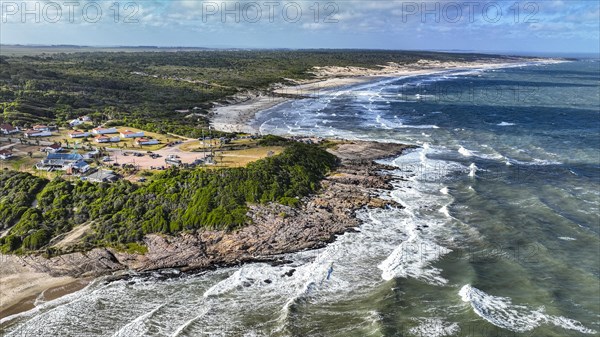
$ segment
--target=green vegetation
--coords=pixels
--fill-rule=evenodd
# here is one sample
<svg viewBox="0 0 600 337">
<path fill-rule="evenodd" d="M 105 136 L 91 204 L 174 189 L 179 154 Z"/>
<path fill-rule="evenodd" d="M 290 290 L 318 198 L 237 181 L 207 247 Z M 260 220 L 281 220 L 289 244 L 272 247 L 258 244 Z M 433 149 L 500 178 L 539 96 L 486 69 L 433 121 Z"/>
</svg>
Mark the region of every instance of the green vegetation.
<svg viewBox="0 0 600 337">
<path fill-rule="evenodd" d="M 32 205 L 34 202 L 36 194 L 44 187 L 47 181 L 29 174 L 13 171 L 5 171 L 0 174 L 0 228 L 4 229 L 13 226 Z"/>
<path fill-rule="evenodd" d="M 173 169 L 154 175 L 152 181 L 146 185 L 136 185 L 127 181 L 121 181 L 111 184 L 97 184 L 84 181 L 69 182 L 59 178 L 49 181 L 24 173 L 5 171 L 0 173 L 0 181 L 3 195 L 0 212 L 11 215 L 3 224 L 4 228 L 12 227 L 7 235 L 0 240 L 0 246 L 3 252 L 25 252 L 51 246 L 53 239 L 88 221 L 92 221 L 92 233 L 84 238 L 83 247 L 110 246 L 133 252 L 144 252 L 138 244 L 145 234 L 154 233 L 174 234 L 183 231 L 206 229 L 233 230 L 251 221 L 246 215 L 248 203 L 260 203 L 275 202 L 297 207 L 300 198 L 318 190 L 320 180 L 336 166 L 337 158 L 316 146 L 299 143 L 290 143 L 281 154 L 254 162 L 243 168 L 182 170 Z M 37 203 L 36 207 L 32 206 L 34 199 Z"/>
<path fill-rule="evenodd" d="M 285 83 L 290 79 L 307 79 L 312 77 L 311 70 L 316 66 L 354 66 L 372 68 L 391 62 L 402 64 L 411 64 L 421 59 L 445 61 L 464 61 L 496 57 L 487 55 L 422 52 L 348 50 L 308 50 L 298 51 L 276 50 L 233 51 L 215 50 L 200 50 L 181 52 L 171 52 L 158 49 L 154 52 L 125 52 L 115 49 L 111 52 L 83 52 L 94 48 L 71 48 L 76 53 L 55 53 L 61 50 L 70 51 L 66 48 L 29 49 L 32 55 L 18 56 L 0 56 L 0 122 L 7 122 L 22 126 L 30 126 L 41 122 L 54 123 L 65 126 L 68 120 L 85 114 L 90 116 L 95 124 L 110 121 L 114 124 L 125 125 L 163 134 L 170 133 L 197 138 L 207 125 L 207 113 L 213 102 L 222 101 L 233 94 L 248 90 L 266 90 L 275 83 Z M 190 112 L 175 112 L 181 110 Z"/>
</svg>

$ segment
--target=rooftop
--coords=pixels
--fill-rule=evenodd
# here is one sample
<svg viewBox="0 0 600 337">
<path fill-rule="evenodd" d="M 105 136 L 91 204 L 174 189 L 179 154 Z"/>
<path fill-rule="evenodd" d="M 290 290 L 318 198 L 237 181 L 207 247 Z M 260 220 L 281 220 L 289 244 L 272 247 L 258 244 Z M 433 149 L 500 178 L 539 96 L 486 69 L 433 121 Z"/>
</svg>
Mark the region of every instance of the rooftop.
<svg viewBox="0 0 600 337">
<path fill-rule="evenodd" d="M 64 160 L 75 161 L 83 159 L 83 158 L 84 157 L 79 154 L 67 153 L 49 153 L 46 159 L 53 160 Z"/>
</svg>

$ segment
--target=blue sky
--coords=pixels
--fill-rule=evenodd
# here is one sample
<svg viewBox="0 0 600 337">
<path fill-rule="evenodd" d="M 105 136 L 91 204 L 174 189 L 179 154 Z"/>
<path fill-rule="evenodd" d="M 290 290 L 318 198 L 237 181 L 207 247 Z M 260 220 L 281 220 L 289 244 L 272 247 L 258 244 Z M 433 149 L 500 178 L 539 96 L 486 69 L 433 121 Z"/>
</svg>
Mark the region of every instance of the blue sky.
<svg viewBox="0 0 600 337">
<path fill-rule="evenodd" d="M 527 1 L 424 0 L 418 1 L 280 1 L 276 0 L 254 1 L 159 1 L 150 0 L 126 2 L 104 1 L 2 1 L 2 19 L 0 29 L 0 42 L 4 44 L 67 44 L 100 46 L 131 45 L 262 48 L 356 48 L 544 52 L 574 53 L 579 52 L 600 53 L 600 5 L 598 0 L 582 1 L 561 0 Z"/>
</svg>

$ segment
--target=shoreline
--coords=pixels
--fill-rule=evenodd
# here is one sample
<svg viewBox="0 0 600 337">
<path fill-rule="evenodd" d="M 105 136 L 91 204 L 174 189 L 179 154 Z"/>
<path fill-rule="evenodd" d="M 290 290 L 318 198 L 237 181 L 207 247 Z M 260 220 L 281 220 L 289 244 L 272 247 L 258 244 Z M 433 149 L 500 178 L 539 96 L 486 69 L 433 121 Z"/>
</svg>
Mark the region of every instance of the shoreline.
<svg viewBox="0 0 600 337">
<path fill-rule="evenodd" d="M 11 301 L 6 303 L 4 308 L 0 311 L 0 328 L 5 324 L 11 320 L 11 318 L 5 322 L 1 321 L 5 319 L 31 310 L 35 308 L 37 300 L 41 297 L 43 297 L 44 302 L 52 301 L 85 288 L 91 283 L 92 279 L 74 279 L 63 284 L 50 286 L 50 283 L 56 283 L 54 282 L 49 282 L 43 285 L 34 293 L 32 295 L 22 298 L 15 298 Z M 49 275 L 50 280 L 55 279 Z M 59 284 L 63 282 L 55 282 Z"/>
<path fill-rule="evenodd" d="M 229 104 L 215 104 L 210 113 L 210 125 L 216 130 L 226 132 L 235 132 L 253 134 L 258 134 L 261 130 L 249 124 L 258 113 L 289 101 L 302 98 L 313 97 L 323 90 L 339 89 L 354 85 L 362 84 L 392 78 L 432 75 L 447 71 L 453 71 L 483 69 L 488 70 L 523 66 L 528 63 L 549 64 L 569 62 L 561 59 L 524 59 L 504 60 L 500 59 L 495 62 L 458 62 L 434 63 L 422 62 L 410 66 L 388 65 L 379 70 L 350 67 L 319 67 L 314 74 L 318 77 L 310 80 L 296 81 L 296 85 L 277 85 L 269 92 L 257 94 L 240 95 Z"/>
<path fill-rule="evenodd" d="M 234 96 L 233 101 L 228 104 L 220 104 L 216 103 L 209 113 L 211 126 L 216 130 L 226 132 L 235 132 L 253 134 L 260 134 L 260 129 L 249 124 L 258 113 L 294 99 L 313 97 L 323 90 L 341 89 L 350 86 L 394 78 L 432 75 L 448 71 L 455 71 L 481 69 L 488 70 L 523 66 L 527 63 L 549 64 L 567 62 L 563 60 L 553 59 L 516 59 L 509 62 L 505 59 L 500 62 L 449 62 L 444 64 L 438 63 L 421 63 L 421 66 L 387 66 L 379 70 L 348 67 L 321 67 L 317 69 L 317 78 L 303 81 L 295 81 L 297 85 L 277 85 L 269 92 L 257 94 L 241 94 Z"/>
</svg>

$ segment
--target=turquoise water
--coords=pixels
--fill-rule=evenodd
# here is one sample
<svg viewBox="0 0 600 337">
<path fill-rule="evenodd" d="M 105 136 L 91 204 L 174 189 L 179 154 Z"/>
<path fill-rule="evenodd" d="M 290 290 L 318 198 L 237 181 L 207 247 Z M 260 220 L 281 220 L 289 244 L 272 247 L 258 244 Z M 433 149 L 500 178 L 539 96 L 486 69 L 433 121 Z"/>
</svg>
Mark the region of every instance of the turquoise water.
<svg viewBox="0 0 600 337">
<path fill-rule="evenodd" d="M 600 333 L 600 221 L 599 214 L 600 196 L 600 64 L 594 60 L 542 65 L 527 64 L 506 69 L 456 71 L 424 76 L 386 80 L 321 92 L 314 98 L 289 102 L 258 114 L 255 122 L 263 133 L 304 134 L 409 143 L 421 146 L 412 153 L 382 161 L 396 167 L 394 189 L 381 195 L 402 203 L 406 209 L 362 210 L 358 214 L 363 223 L 358 233 L 346 233 L 327 248 L 285 256 L 294 262 L 283 266 L 257 264 L 165 279 L 159 274 L 137 276 L 130 280 L 107 283 L 100 280 L 80 292 L 46 303 L 41 297 L 35 310 L 10 320 L 6 336 L 280 336 L 592 336 Z M 335 268 L 327 279 L 330 264 Z"/>
</svg>

